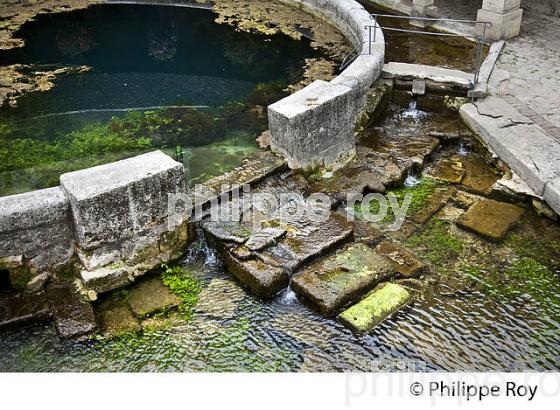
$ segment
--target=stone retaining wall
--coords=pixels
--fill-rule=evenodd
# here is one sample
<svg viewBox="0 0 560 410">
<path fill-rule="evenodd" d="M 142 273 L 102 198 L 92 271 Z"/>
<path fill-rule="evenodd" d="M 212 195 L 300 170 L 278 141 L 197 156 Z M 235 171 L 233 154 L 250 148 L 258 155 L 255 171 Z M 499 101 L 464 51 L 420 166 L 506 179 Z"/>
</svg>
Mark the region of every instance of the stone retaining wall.
<svg viewBox="0 0 560 410">
<path fill-rule="evenodd" d="M 188 240 L 186 222 L 169 231 L 167 222 L 168 194 L 186 193 L 186 189 L 183 165 L 159 151 L 154 152 L 116 162 L 62 175 L 60 179 L 62 186 L 0 198 L 0 269 L 9 270 L 12 285 L 34 291 L 40 290 L 49 278 L 64 272 L 76 274 L 88 289 L 98 292 L 105 292 L 130 283 L 138 276 L 162 263 L 180 257 Z"/>
<path fill-rule="evenodd" d="M 365 27 L 374 24 L 369 14 L 360 4 L 353 0 L 280 0 L 286 3 L 297 5 L 327 20 L 338 28 L 352 42 L 359 56 L 342 73 L 330 82 L 316 81 L 298 92 L 269 106 L 268 111 L 271 136 L 271 148 L 286 157 L 290 168 L 312 168 L 318 166 L 336 169 L 354 155 L 354 128 L 357 120 L 364 107 L 366 92 L 380 74 L 384 63 L 385 41 L 380 27 L 375 32 L 375 42 L 370 43 L 369 30 Z"/>
</svg>

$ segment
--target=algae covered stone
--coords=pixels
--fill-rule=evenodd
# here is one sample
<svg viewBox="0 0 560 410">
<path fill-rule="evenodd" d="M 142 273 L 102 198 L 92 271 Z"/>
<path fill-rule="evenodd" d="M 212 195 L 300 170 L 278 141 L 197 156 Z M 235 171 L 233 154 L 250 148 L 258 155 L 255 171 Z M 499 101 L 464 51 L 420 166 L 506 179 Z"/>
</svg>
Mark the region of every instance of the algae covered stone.
<svg viewBox="0 0 560 410">
<path fill-rule="evenodd" d="M 340 314 L 339 319 L 347 326 L 356 332 L 367 332 L 379 324 L 410 301 L 411 296 L 407 289 L 400 285 L 393 283 L 388 283 L 371 292 L 362 300 Z"/>
</svg>

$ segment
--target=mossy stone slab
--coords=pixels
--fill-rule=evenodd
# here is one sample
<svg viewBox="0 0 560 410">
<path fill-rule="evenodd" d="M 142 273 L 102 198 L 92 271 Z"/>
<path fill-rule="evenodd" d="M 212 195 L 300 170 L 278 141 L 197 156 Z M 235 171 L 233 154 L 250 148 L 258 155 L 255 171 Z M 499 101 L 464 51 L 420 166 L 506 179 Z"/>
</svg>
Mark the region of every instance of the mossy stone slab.
<svg viewBox="0 0 560 410">
<path fill-rule="evenodd" d="M 411 296 L 407 289 L 400 285 L 393 283 L 387 283 L 370 292 L 366 297 L 356 304 L 341 313 L 338 317 L 343 323 L 354 331 L 361 333 L 369 331 L 404 306 L 411 300 Z"/>
<path fill-rule="evenodd" d="M 468 209 L 457 221 L 457 225 L 475 232 L 492 240 L 502 240 L 510 229 L 522 215 L 525 211 L 524 209 L 512 204 L 486 199 L 477 202 Z"/>
<path fill-rule="evenodd" d="M 321 261 L 316 262 L 303 271 L 293 276 L 291 286 L 295 293 L 310 304 L 325 316 L 331 316 L 347 305 L 356 301 L 365 293 L 381 281 L 386 280 L 395 273 L 388 260 L 365 244 L 361 243 L 355 243 Z"/>
<path fill-rule="evenodd" d="M 166 287 L 158 276 L 153 276 L 139 282 L 131 287 L 129 291 L 129 297 L 128 302 L 132 311 L 136 316 L 141 318 L 161 311 L 168 308 L 177 307 L 181 302 L 179 298 L 175 295 Z"/>
</svg>

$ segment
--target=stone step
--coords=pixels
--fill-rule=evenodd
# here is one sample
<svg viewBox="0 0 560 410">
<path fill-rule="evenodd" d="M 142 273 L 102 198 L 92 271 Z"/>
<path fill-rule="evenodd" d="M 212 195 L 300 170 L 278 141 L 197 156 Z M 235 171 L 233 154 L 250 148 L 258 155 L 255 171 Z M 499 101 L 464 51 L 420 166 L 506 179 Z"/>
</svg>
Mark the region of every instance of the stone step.
<svg viewBox="0 0 560 410">
<path fill-rule="evenodd" d="M 393 283 L 387 283 L 379 286 L 372 291 L 359 302 L 342 312 L 338 317 L 343 323 L 355 332 L 362 333 L 369 331 L 406 305 L 412 298 L 407 289 L 400 285 Z"/>
<path fill-rule="evenodd" d="M 54 315 L 56 329 L 61 337 L 78 339 L 92 333 L 97 329 L 97 325 L 93 309 L 89 301 L 85 300 L 82 296 L 69 287 L 65 286 L 54 286 L 47 288 L 46 293 Z"/>
<path fill-rule="evenodd" d="M 363 243 L 354 243 L 322 260 L 318 261 L 293 276 L 291 286 L 295 293 L 304 301 L 308 303 L 322 314 L 326 316 L 332 316 L 349 304 L 354 302 L 377 284 L 392 277 L 395 272 L 389 261 L 383 256 Z"/>
</svg>

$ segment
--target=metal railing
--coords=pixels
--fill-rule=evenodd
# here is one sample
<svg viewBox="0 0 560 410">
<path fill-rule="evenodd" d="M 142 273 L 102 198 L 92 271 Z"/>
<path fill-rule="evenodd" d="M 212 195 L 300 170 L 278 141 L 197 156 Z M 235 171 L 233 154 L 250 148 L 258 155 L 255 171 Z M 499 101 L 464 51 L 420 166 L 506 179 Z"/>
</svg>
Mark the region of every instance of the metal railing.
<svg viewBox="0 0 560 410">
<path fill-rule="evenodd" d="M 369 16 L 375 23 L 364 27 L 368 30 L 368 53 L 371 54 L 372 50 L 372 44 L 376 42 L 377 38 L 377 28 L 387 31 L 392 31 L 420 35 L 425 35 L 447 37 L 459 37 L 473 39 L 477 44 L 475 60 L 475 69 L 472 88 L 474 88 L 478 82 L 480 73 L 480 69 L 482 62 L 483 48 L 486 43 L 486 34 L 488 29 L 492 27 L 492 23 L 488 22 L 457 19 L 434 18 L 411 16 L 403 16 L 387 14 L 376 14 L 374 13 Z M 435 23 L 444 22 L 472 24 L 475 25 L 475 35 L 447 33 L 414 29 L 408 29 L 388 27 L 381 26 L 377 21 L 379 17 L 383 18 L 398 19 L 406 19 L 410 21 L 427 21 Z M 357 46 L 342 60 L 341 69 L 344 69 L 357 55 L 353 56 L 359 46 Z M 478 35 L 478 25 L 482 25 L 482 33 Z"/>
</svg>

